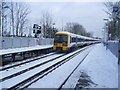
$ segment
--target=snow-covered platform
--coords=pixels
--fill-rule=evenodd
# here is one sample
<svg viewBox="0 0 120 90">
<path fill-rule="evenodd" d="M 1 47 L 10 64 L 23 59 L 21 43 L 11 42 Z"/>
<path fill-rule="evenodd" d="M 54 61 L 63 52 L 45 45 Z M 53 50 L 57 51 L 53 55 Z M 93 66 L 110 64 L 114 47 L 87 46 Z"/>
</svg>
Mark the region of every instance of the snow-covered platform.
<svg viewBox="0 0 120 90">
<path fill-rule="evenodd" d="M 52 48 L 53 45 L 38 45 L 29 47 L 20 48 L 6 49 L 0 50 L 0 55 L 9 54 L 23 52 L 30 51 L 43 49 Z"/>
<path fill-rule="evenodd" d="M 64 88 L 70 88 L 72 86 L 74 89 L 75 87 L 78 88 L 80 87 L 85 88 L 118 88 L 118 59 L 111 53 L 109 49 L 105 49 L 107 48 L 101 43 L 96 45 L 95 46 L 90 52 L 83 62 L 78 68 L 75 72 L 70 78 L 66 84 L 65 83 Z M 88 84 L 88 86 L 82 86 L 81 82 L 83 81 L 89 81 L 85 84 Z M 83 79 L 82 75 L 86 75 L 85 76 Z M 78 58 L 82 56 L 77 56 Z M 79 76 L 79 80 L 78 78 Z M 76 85 L 77 83 L 77 86 Z"/>
<path fill-rule="evenodd" d="M 69 61 L 65 63 L 47 75 L 30 85 L 28 88 L 59 88 L 59 87 L 66 79 L 70 74 L 76 67 L 78 65 L 79 65 L 77 68 L 71 75 L 68 79 L 66 83 L 64 84 L 62 88 L 77 88 L 76 90 L 81 88 L 118 88 L 118 59 L 111 53 L 109 49 L 105 49 L 107 48 L 101 43 L 90 46 L 89 48 L 88 48 L 84 50 Z M 23 74 L 25 76 L 19 76 L 23 78 L 15 79 L 18 77 L 13 78 L 9 81 L 6 81 L 1 84 L 3 84 L 3 88 L 7 88 L 10 84 L 11 87 L 11 81 L 14 85 L 16 81 L 18 82 L 23 79 L 28 78 L 28 76 L 33 74 L 33 72 L 35 73 L 39 71 L 41 69 L 43 69 L 43 66 L 35 69 L 35 71 L 27 72 Z M 25 68 L 29 67 L 27 65 L 23 65 L 23 67 L 19 67 L 18 69 L 20 70 L 20 68 Z M 44 60 L 38 60 L 35 62 L 33 62 L 34 64 L 37 63 L 37 64 Z M 51 65 L 52 62 L 49 63 L 44 66 L 45 67 Z M 33 64 L 31 63 L 27 64 L 31 67 Z M 61 59 L 59 58 L 52 63 L 56 63 L 56 61 Z M 4 72 L 14 72 L 9 70 Z M 78 64 L 82 61 L 83 61 L 80 65 Z M 13 70 L 17 70 L 17 67 L 16 69 Z M 48 60 L 50 58 L 49 56 Z M 89 89 L 92 90 L 94 89 Z M 65 55 L 64 57 L 66 57 Z M 6 75 L 8 75 L 7 73 Z M 14 84 L 13 82 L 14 80 Z M 107 89 L 103 89 L 105 90 Z M 113 89 L 109 89 L 111 90 Z"/>
<path fill-rule="evenodd" d="M 101 43 L 99 44 L 93 45 L 93 46 L 87 49 L 80 53 L 71 60 L 68 62 L 60 66 L 60 67 L 53 71 L 49 74 L 36 82 L 27 88 L 59 88 L 59 87 L 75 68 L 82 59 L 83 61 L 73 73 L 69 78 L 65 84 L 64 84 L 62 88 L 78 88 L 76 89 L 84 88 L 118 88 L 118 66 L 117 62 L 118 62 L 117 58 L 111 53 L 109 49 L 105 49 L 107 48 Z M 87 54 L 87 56 L 84 60 L 84 58 Z M 92 90 L 94 89 L 89 89 Z M 105 90 L 107 89 L 103 89 Z"/>
</svg>

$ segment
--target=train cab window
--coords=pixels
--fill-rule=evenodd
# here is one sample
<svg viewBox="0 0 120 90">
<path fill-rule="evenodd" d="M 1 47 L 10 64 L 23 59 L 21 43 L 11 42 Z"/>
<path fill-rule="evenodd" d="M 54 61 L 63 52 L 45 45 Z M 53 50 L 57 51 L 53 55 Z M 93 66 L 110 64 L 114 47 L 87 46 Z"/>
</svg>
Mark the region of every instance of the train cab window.
<svg viewBox="0 0 120 90">
<path fill-rule="evenodd" d="M 72 38 L 72 42 L 75 42 L 75 40 L 73 36 Z"/>
<path fill-rule="evenodd" d="M 57 34 L 56 36 L 55 34 L 55 39 L 53 40 L 57 43 L 67 42 L 68 38 L 68 36 L 66 35 L 61 35 Z"/>
</svg>

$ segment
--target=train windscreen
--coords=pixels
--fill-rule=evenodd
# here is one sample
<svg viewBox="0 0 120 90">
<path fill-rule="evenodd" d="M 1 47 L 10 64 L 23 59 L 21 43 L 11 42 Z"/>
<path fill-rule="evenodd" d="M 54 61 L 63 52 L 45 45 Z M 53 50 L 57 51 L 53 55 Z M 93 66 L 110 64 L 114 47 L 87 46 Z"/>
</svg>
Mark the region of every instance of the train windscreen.
<svg viewBox="0 0 120 90">
<path fill-rule="evenodd" d="M 55 35 L 55 39 L 54 42 L 57 43 L 67 42 L 68 36 L 66 35 L 57 35 L 59 34 Z"/>
</svg>

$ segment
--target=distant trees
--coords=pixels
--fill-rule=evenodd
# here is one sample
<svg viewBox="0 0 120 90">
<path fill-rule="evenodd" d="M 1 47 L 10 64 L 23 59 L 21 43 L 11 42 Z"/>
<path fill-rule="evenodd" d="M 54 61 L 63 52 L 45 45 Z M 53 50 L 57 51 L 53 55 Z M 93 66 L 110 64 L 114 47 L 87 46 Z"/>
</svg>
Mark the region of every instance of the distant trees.
<svg viewBox="0 0 120 90">
<path fill-rule="evenodd" d="M 76 23 L 68 22 L 70 23 L 66 23 L 65 31 L 71 32 L 72 33 L 81 35 L 85 36 L 92 37 L 92 33 L 86 31 L 84 27 L 78 23 Z"/>
<path fill-rule="evenodd" d="M 26 28 L 28 24 L 27 25 L 28 21 L 27 23 L 28 20 L 27 17 L 30 12 L 29 8 L 24 4 L 20 3 L 16 3 L 15 8 L 16 6 L 16 13 L 14 14 L 16 14 L 15 18 L 16 16 L 15 20 L 16 18 L 15 23 L 16 21 L 15 28 L 16 32 L 16 36 L 23 36 L 24 31 Z"/>
<path fill-rule="evenodd" d="M 105 11 L 109 16 L 110 19 L 112 19 L 113 7 L 115 5 L 119 6 L 120 9 L 120 1 L 113 2 L 107 1 L 109 2 L 105 2 L 104 4 L 107 10 L 108 11 Z M 120 12 L 117 13 L 120 15 Z"/>
<path fill-rule="evenodd" d="M 106 23 L 107 27 L 106 29 L 108 30 L 108 39 L 111 40 L 117 39 L 118 35 L 118 24 L 114 21 L 112 20 Z"/>
<path fill-rule="evenodd" d="M 40 20 L 40 24 L 42 27 L 43 33 L 43 37 L 48 38 L 53 38 L 55 33 L 58 31 L 54 26 L 55 24 L 53 20 L 53 18 L 51 14 L 49 12 L 45 11 L 41 13 L 43 14 L 42 15 Z"/>
<path fill-rule="evenodd" d="M 26 3 L 20 2 L 14 2 L 10 1 L 12 2 L 1 2 L 2 4 L 2 30 L 3 36 L 7 34 L 6 33 L 10 35 L 17 36 L 23 36 L 25 30 L 27 26 L 28 20 L 28 16 L 30 12 L 30 10 Z"/>
</svg>

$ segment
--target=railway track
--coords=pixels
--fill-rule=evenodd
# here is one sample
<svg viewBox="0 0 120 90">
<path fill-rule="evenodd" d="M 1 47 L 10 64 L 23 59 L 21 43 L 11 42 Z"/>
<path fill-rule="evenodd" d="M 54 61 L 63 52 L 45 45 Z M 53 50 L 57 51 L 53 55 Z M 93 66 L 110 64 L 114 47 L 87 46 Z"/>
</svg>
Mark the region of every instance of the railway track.
<svg viewBox="0 0 120 90">
<path fill-rule="evenodd" d="M 1 71 L 2 71 L 12 68 L 19 66 L 24 64 L 29 63 L 33 61 L 35 61 L 39 59 L 47 57 L 51 55 L 54 55 L 56 53 L 52 53 L 45 55 L 38 57 L 37 57 L 30 59 L 24 61 L 17 64 L 9 65 L 11 66 L 2 67 L 0 70 Z"/>
<path fill-rule="evenodd" d="M 34 70 L 35 69 L 39 71 L 36 73 L 31 74 L 28 78 L 22 78 L 24 79 L 20 81 L 22 82 L 17 82 L 12 85 L 13 86 L 9 85 L 11 86 L 6 88 L 10 88 L 7 90 L 13 90 L 11 89 L 15 90 L 18 89 L 22 89 L 26 88 L 32 84 L 45 76 L 57 68 L 63 64 L 67 62 L 77 55 L 82 51 L 87 48 L 89 47 L 87 47 L 79 50 L 74 53 L 73 52 L 68 55 L 66 54 L 61 55 L 53 58 L 44 62 L 38 64 L 29 68 L 23 70 L 19 72 L 12 74 L 1 79 L 1 83 L 3 84 L 7 82 L 9 82 L 9 83 L 13 80 L 15 79 L 13 78 L 20 78 L 19 76 L 23 77 L 22 76 L 22 75 L 28 72 L 31 73 L 29 72 Z M 65 82 L 64 80 L 63 84 L 58 88 L 60 89 Z M 40 70 L 41 66 L 44 67 L 46 68 L 41 69 Z M 46 65 L 47 64 L 49 65 Z"/>
<path fill-rule="evenodd" d="M 88 55 L 89 54 L 90 50 L 87 54 L 86 56 L 85 54 L 85 56 L 78 64 L 71 73 L 70 73 L 68 77 L 66 77 L 66 78 L 63 82 L 58 88 L 58 90 L 61 90 L 63 86 L 67 81 L 74 72 L 84 60 Z"/>
<path fill-rule="evenodd" d="M 20 71 L 12 74 L 8 76 L 4 77 L 1 79 L 0 78 L 0 82 L 3 82 L 4 81 L 12 78 L 22 74 L 26 72 L 36 68 L 50 62 L 56 59 L 65 55 L 67 54 L 61 54 L 63 55 L 58 55 L 55 57 L 49 60 L 47 60 L 38 64 L 37 64 L 33 66 Z M 54 55 L 53 53 L 52 55 Z M 40 59 L 39 57 L 38 59 Z M 37 60 L 36 58 L 35 60 Z M 49 54 L 49 56 L 50 56 L 50 55 Z M 45 58 L 45 57 L 44 56 L 44 58 Z M 33 60 L 32 59 L 32 61 L 33 61 Z M 27 63 L 28 63 L 28 62 L 27 61 Z"/>
</svg>

